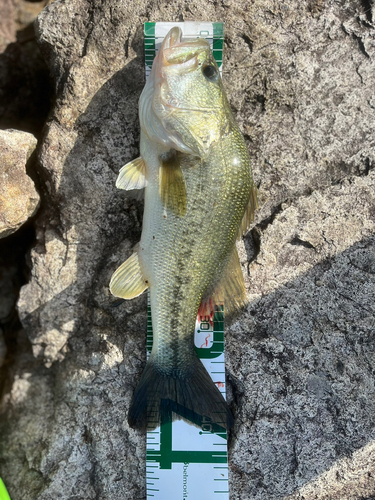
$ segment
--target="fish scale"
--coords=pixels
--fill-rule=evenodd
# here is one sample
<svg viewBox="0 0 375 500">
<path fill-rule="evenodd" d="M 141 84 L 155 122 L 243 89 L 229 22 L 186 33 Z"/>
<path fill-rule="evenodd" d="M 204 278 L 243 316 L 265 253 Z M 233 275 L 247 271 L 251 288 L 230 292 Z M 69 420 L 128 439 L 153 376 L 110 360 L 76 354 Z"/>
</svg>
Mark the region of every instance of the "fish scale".
<svg viewBox="0 0 375 500">
<path fill-rule="evenodd" d="M 174 364 L 176 355 L 180 363 L 186 363 L 189 357 L 194 356 L 193 335 L 197 310 L 201 300 L 201 291 L 206 290 L 211 283 L 215 273 L 219 275 L 226 262 L 222 255 L 228 254 L 228 248 L 232 248 L 238 232 L 238 227 L 248 200 L 251 186 L 251 178 L 245 169 L 232 182 L 228 182 L 229 175 L 217 166 L 225 164 L 222 153 L 219 159 L 214 156 L 210 162 L 206 162 L 201 170 L 199 163 L 194 167 L 189 166 L 185 171 L 182 163 L 186 185 L 188 205 L 187 214 L 183 219 L 172 214 L 166 219 L 167 232 L 157 221 L 163 218 L 163 207 L 152 202 L 148 205 L 148 198 L 145 205 L 145 218 L 150 221 L 151 230 L 145 232 L 144 239 L 146 243 L 150 242 L 150 251 L 145 259 L 154 274 L 150 276 L 150 282 L 155 284 L 151 287 L 151 299 L 152 309 L 155 313 L 154 330 L 155 344 L 160 351 L 158 358 L 160 364 Z M 212 235 L 222 235 L 222 243 L 212 248 Z M 234 190 L 242 192 L 233 203 L 233 197 L 227 195 Z M 196 239 L 196 234 L 206 234 L 206 239 L 202 241 Z M 199 273 L 192 273 L 192 269 L 196 269 L 198 263 L 203 265 Z M 173 316 L 173 326 L 168 322 L 167 318 Z M 166 248 L 169 258 L 165 259 Z M 228 143 L 233 142 L 228 135 Z M 174 348 L 167 348 L 170 343 Z M 226 151 L 224 142 L 222 150 Z M 166 284 L 165 276 L 169 276 Z M 141 257 L 143 236 L 141 242 Z M 186 305 L 182 310 L 181 304 Z M 170 357 L 165 353 L 171 352 Z"/>
<path fill-rule="evenodd" d="M 253 183 L 247 148 L 229 106 L 221 81 L 217 62 L 221 66 L 218 47 L 222 50 L 222 23 L 178 23 L 184 30 L 184 38 L 180 28 L 169 23 L 169 30 L 165 35 L 140 99 L 139 113 L 141 128 L 140 157 L 121 168 L 116 186 L 123 189 L 145 189 L 145 205 L 141 240 L 131 257 L 119 267 L 111 279 L 110 288 L 114 295 L 128 299 L 135 297 L 148 288 L 152 331 L 152 348 L 129 409 L 128 422 L 134 428 L 147 429 L 147 479 L 164 480 L 163 499 L 174 498 L 176 492 L 168 489 L 164 470 L 182 470 L 182 498 L 211 498 L 218 493 L 227 499 L 227 490 L 213 486 L 217 482 L 229 480 L 222 471 L 226 466 L 226 432 L 233 424 L 233 418 L 225 399 L 225 378 L 222 298 L 226 297 L 226 308 L 231 312 L 244 305 L 246 296 L 243 278 L 235 243 L 237 237 L 247 229 L 256 205 L 256 189 Z M 168 23 L 146 23 L 145 32 L 147 36 L 146 65 L 151 64 L 151 53 L 156 54 L 156 44 L 150 41 L 150 32 L 156 33 L 158 26 L 163 31 Z M 210 464 L 210 495 L 201 491 L 203 463 Z M 147 490 L 150 497 L 161 490 L 151 481 Z M 158 479 L 153 474 L 154 462 L 158 463 Z M 214 37 L 211 49 L 204 37 Z"/>
<path fill-rule="evenodd" d="M 254 210 L 255 194 L 249 157 L 245 143 L 228 103 L 221 80 L 220 73 L 209 44 L 204 38 L 183 39 L 181 28 L 174 26 L 165 36 L 139 101 L 139 114 L 141 130 L 140 147 L 141 156 L 121 169 L 116 185 L 123 189 L 139 189 L 145 187 L 145 202 L 141 240 L 131 257 L 119 267 L 112 277 L 110 285 L 111 293 L 129 300 L 150 288 L 150 293 L 154 338 L 153 350 L 134 394 L 128 417 L 129 425 L 139 429 L 146 429 L 148 413 L 160 422 L 165 401 L 182 418 L 189 421 L 197 414 L 229 429 L 233 424 L 233 417 L 228 406 L 197 358 L 193 344 L 195 319 L 199 310 L 203 313 L 207 311 L 208 303 L 217 304 L 226 296 L 226 308 L 236 310 L 244 304 L 246 296 L 243 278 L 235 242 L 240 232 L 246 230 L 249 219 Z"/>
<path fill-rule="evenodd" d="M 146 482 L 147 500 L 173 500 L 177 498 L 196 500 L 229 500 L 227 452 L 227 434 L 224 430 L 210 429 L 208 424 L 203 424 L 201 430 L 182 421 L 172 421 L 171 414 L 165 420 L 161 426 L 148 430 L 147 435 Z M 205 318 L 197 318 L 195 336 L 196 351 L 202 362 L 214 381 L 220 386 L 220 390 L 225 398 L 225 370 L 223 334 L 224 318 L 222 308 L 213 313 L 212 322 Z M 150 302 L 148 303 L 147 340 L 147 351 L 149 356 L 152 348 L 153 337 Z"/>
<path fill-rule="evenodd" d="M 179 421 L 172 422 L 170 418 L 159 427 L 147 432 L 147 452 L 146 475 L 147 499 L 171 500 L 175 498 L 186 498 L 210 500 L 216 498 L 224 500 L 229 498 L 227 455 L 226 446 L 226 433 L 224 432 L 216 445 L 222 454 L 214 454 L 215 444 L 202 442 L 206 436 L 196 433 L 192 437 L 187 423 Z M 212 211 L 217 200 L 218 193 L 222 188 L 219 179 L 225 178 L 225 172 L 219 171 L 214 179 L 203 161 L 191 168 L 184 170 L 187 193 L 187 200 L 202 208 L 201 213 L 203 217 L 198 217 L 191 223 L 185 224 L 176 219 L 173 240 L 181 236 L 176 233 L 182 233 L 187 243 L 191 244 L 202 222 L 213 231 L 218 230 L 213 225 L 218 214 L 221 220 L 221 215 Z M 178 322 L 182 302 L 179 296 L 161 313 L 156 315 L 158 324 L 167 326 L 164 336 L 172 335 L 172 344 L 179 347 L 178 351 L 172 348 L 171 352 L 181 352 L 181 328 L 186 327 L 186 349 L 189 354 L 195 347 L 191 330 L 195 331 L 196 323 L 196 314 L 192 315 L 189 324 Z M 210 375 L 214 377 L 223 375 L 223 382 L 225 377 L 224 352 L 224 343 L 221 342 L 219 351 L 208 368 L 223 372 Z M 149 307 L 148 348 L 157 340 L 152 328 L 151 310 Z M 211 249 L 204 239 L 197 242 L 197 250 L 204 256 L 208 256 Z M 181 456 L 177 457 L 173 444 L 175 435 L 180 435 L 183 443 L 179 446 Z M 205 267 L 214 263 L 214 259 L 200 259 L 198 254 L 196 259 L 198 268 L 204 263 Z M 180 361 L 174 359 L 172 354 L 172 365 L 178 365 Z M 195 450 L 195 464 L 192 460 L 192 452 L 187 450 Z M 160 246 L 164 244 L 164 237 L 159 237 Z M 213 332 L 207 332 L 205 343 Z M 222 208 L 217 206 L 216 211 L 220 212 Z M 201 298 L 198 296 L 197 300 L 198 306 Z M 214 272 L 210 268 L 209 275 Z M 234 227 L 239 222 L 235 220 Z M 200 325 L 198 321 L 198 334 Z M 165 270 L 160 265 L 159 269 Z"/>
</svg>

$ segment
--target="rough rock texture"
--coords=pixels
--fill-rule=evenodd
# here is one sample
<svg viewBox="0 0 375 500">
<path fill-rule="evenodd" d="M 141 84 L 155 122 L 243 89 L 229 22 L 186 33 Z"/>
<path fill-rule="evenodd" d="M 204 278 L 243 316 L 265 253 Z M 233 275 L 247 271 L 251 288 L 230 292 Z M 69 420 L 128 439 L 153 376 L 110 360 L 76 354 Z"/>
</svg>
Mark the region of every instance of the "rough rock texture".
<svg viewBox="0 0 375 500">
<path fill-rule="evenodd" d="M 14 128 L 30 132 L 39 137 L 50 107 L 50 84 L 48 70 L 36 42 L 34 30 L 32 22 L 46 4 L 48 0 L 42 0 L 38 2 L 22 0 L 1 0 L 0 7 L 0 129 Z"/>
<path fill-rule="evenodd" d="M 237 426 L 234 432 L 231 452 L 232 484 L 241 484 L 237 496 L 233 490 L 233 498 L 278 499 L 289 493 L 292 500 L 369 498 L 375 491 L 374 446 L 375 431 L 374 426 L 375 308 L 374 304 L 375 276 L 375 171 L 364 177 L 351 177 L 338 184 L 282 204 L 280 211 L 266 227 L 257 226 L 253 232 L 260 241 L 259 253 L 250 265 L 251 302 L 247 312 L 233 323 L 227 332 L 227 356 L 230 379 L 234 386 Z"/>
<path fill-rule="evenodd" d="M 3 334 L 3 331 L 0 327 L 0 367 L 3 365 L 5 357 L 7 353 L 7 350 Z"/>
<path fill-rule="evenodd" d="M 21 30 L 29 26 L 35 19 L 48 2 L 48 0 L 35 1 L 31 2 L 26 0 L 2 0 L 1 5 L 0 32 L 0 52 L 2 52 L 9 44 L 17 41 L 17 31 Z"/>
<path fill-rule="evenodd" d="M 0 128 L 21 130 L 32 133 L 35 137 L 39 138 L 50 107 L 50 85 L 48 69 L 37 45 L 32 23 L 48 1 L 44 0 L 39 2 L 22 0 L 2 0 L 0 10 Z M 0 326 L 1 330 L 0 365 L 3 369 L 0 373 L 0 393 L 6 380 L 5 374 L 15 355 L 19 350 L 18 335 L 21 325 L 15 307 L 21 285 L 26 282 L 28 271 L 26 254 L 35 237 L 32 218 L 27 223 L 21 226 L 15 233 L 0 240 Z M 27 163 L 27 172 L 43 191 L 44 186 L 39 184 L 35 171 L 35 154 Z M 17 147 L 15 154 L 21 159 L 23 149 Z M 35 145 L 36 141 L 33 137 L 30 141 Z M 26 161 L 26 156 L 23 160 L 23 171 Z M 12 210 L 11 219 L 16 215 Z M 26 195 L 22 195 L 27 203 Z M 0 187 L 4 191 L 6 186 Z"/>
<path fill-rule="evenodd" d="M 138 154 L 139 129 L 136 104 L 144 82 L 142 22 L 150 20 L 225 20 L 226 26 L 224 78 L 229 98 L 247 140 L 260 193 L 260 206 L 254 227 L 239 246 L 250 299 L 248 308 L 227 326 L 228 397 L 237 421 L 229 439 L 231 499 L 272 500 L 365 500 L 375 496 L 374 435 L 374 378 L 375 208 L 374 149 L 375 79 L 374 10 L 372 2 L 353 0 L 224 1 L 120 2 L 73 0 L 66 2 L 56 0 L 39 15 L 37 26 L 40 47 L 50 68 L 56 92 L 55 107 L 46 128 L 39 154 L 41 182 L 48 191 L 37 224 L 37 243 L 31 253 L 32 275 L 17 304 L 31 347 L 25 341 L 9 371 L 1 408 L 0 470 L 13 499 L 145 499 L 145 436 L 128 428 L 125 414 L 145 361 L 145 296 L 115 307 L 107 289 L 111 274 L 128 255 L 140 236 L 142 204 L 116 191 L 114 185 L 118 168 Z"/>
<path fill-rule="evenodd" d="M 35 189 L 34 183 L 26 173 L 26 164 L 34 150 L 37 142 L 34 136 L 28 133 L 14 130 L 0 131 L 0 238 L 6 237 L 17 230 L 28 218 L 35 214 L 39 204 L 39 196 Z"/>
<path fill-rule="evenodd" d="M 2 14 L 0 20 L 0 52 L 10 43 L 14 42 L 16 38 L 15 37 L 14 14 L 14 8 L 12 0 L 2 0 Z"/>
<path fill-rule="evenodd" d="M 35 234 L 31 219 L 19 229 L 11 235 L 0 239 L 0 393 L 2 392 L 3 386 L 7 379 L 4 375 L 13 361 L 14 357 L 18 355 L 18 337 L 20 332 L 20 341 L 26 337 L 25 334 L 18 331 L 22 328 L 16 309 L 16 303 L 18 299 L 20 287 L 27 282 L 28 278 L 29 267 L 25 258 L 25 252 L 34 244 Z"/>
</svg>

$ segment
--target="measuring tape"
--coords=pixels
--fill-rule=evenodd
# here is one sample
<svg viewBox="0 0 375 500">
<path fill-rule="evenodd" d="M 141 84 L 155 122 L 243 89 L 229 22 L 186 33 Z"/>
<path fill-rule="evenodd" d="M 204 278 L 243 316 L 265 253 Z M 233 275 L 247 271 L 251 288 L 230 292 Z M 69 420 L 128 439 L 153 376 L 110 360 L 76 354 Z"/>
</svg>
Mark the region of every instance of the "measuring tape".
<svg viewBox="0 0 375 500">
<path fill-rule="evenodd" d="M 183 38 L 187 39 L 189 38 L 194 39 L 198 37 L 206 39 L 209 43 L 215 60 L 222 74 L 223 50 L 223 45 L 224 23 L 220 22 L 145 22 L 144 27 L 145 64 L 146 80 L 151 72 L 153 61 L 165 37 L 175 25 L 181 28 Z"/>
<path fill-rule="evenodd" d="M 181 420 L 172 421 L 172 412 L 162 412 L 163 418 L 160 427 L 147 432 L 146 478 L 147 492 L 147 500 L 229 500 L 227 449 L 227 433 L 222 427 L 208 422 L 203 422 L 200 428 Z M 195 339 L 196 352 L 216 385 L 225 398 L 224 322 L 223 305 L 202 318 L 198 317 L 196 322 Z M 210 45 L 214 56 L 221 73 L 223 56 L 223 23 L 196 22 L 166 23 L 157 22 L 144 24 L 145 46 L 146 78 L 150 75 L 153 61 L 165 37 L 172 27 L 177 26 L 181 28 L 184 38 L 206 38 Z M 147 337 L 147 352 L 149 357 L 152 347 L 153 337 L 150 302 L 148 308 Z"/>
<path fill-rule="evenodd" d="M 182 420 L 172 421 L 172 413 L 164 415 L 161 426 L 152 431 L 147 431 L 146 481 L 147 489 L 147 499 L 164 500 L 188 499 L 201 500 L 229 500 L 227 450 L 227 433 L 222 427 L 208 422 L 203 422 L 201 429 Z M 224 324 L 223 305 L 219 310 L 213 311 L 212 315 L 197 319 L 195 335 L 196 352 L 214 381 L 225 398 Z M 153 338 L 151 314 L 151 308 L 149 304 L 148 309 L 147 336 L 147 350 L 149 355 L 151 351 Z"/>
</svg>

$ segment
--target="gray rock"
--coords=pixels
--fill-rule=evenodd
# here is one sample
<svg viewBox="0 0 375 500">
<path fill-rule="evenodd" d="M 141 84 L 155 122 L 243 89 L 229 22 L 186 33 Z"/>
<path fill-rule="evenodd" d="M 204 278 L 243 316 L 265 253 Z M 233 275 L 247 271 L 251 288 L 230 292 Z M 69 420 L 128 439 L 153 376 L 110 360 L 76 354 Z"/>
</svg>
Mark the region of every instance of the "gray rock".
<svg viewBox="0 0 375 500">
<path fill-rule="evenodd" d="M 35 189 L 34 183 L 26 173 L 26 162 L 30 157 L 36 146 L 37 141 L 31 134 L 14 130 L 0 131 L 0 157 L 1 161 L 0 172 L 0 237 L 2 238 L 11 234 L 17 230 L 28 218 L 35 214 L 39 204 L 39 196 Z"/>
<path fill-rule="evenodd" d="M 38 15 L 49 2 L 49 0 L 38 0 L 31 2 L 24 0 L 13 0 L 14 8 L 14 16 L 15 26 L 18 31 L 24 29 L 34 22 L 35 19 Z"/>
<path fill-rule="evenodd" d="M 7 351 L 7 350 L 3 334 L 3 331 L 0 327 L 0 368 L 1 368 L 4 362 Z"/>
<path fill-rule="evenodd" d="M 237 420 L 229 441 L 231 499 L 363 499 L 375 494 L 372 441 L 374 414 L 374 202 L 374 31 L 372 14 L 361 1 L 263 2 L 172 2 L 108 3 L 57 0 L 46 7 L 36 22 L 39 42 L 55 82 L 56 102 L 39 152 L 42 179 L 48 192 L 37 222 L 37 244 L 32 252 L 32 277 L 23 289 L 17 306 L 33 350 L 21 353 L 13 368 L 13 382 L 2 403 L 0 457 L 1 472 L 13 500 L 26 498 L 42 500 L 81 498 L 145 499 L 145 436 L 128 428 L 125 415 L 145 361 L 146 298 L 142 296 L 115 308 L 107 288 L 111 274 L 128 255 L 140 236 L 142 205 L 114 188 L 118 168 L 138 154 L 137 100 L 143 85 L 143 46 L 142 23 L 147 20 L 220 19 L 226 22 L 225 84 L 248 144 L 260 193 L 260 206 L 254 228 L 239 245 L 250 301 L 246 311 L 228 324 L 226 333 L 229 400 Z"/>
<path fill-rule="evenodd" d="M 41 133 L 41 129 L 45 121 L 50 108 L 51 91 L 48 70 L 36 42 L 34 30 L 32 23 L 49 0 L 34 1 L 20 0 L 2 0 L 1 5 L 0 28 L 0 129 L 15 129 L 29 132 L 39 138 Z"/>
<path fill-rule="evenodd" d="M 2 15 L 0 21 L 0 52 L 2 52 L 6 46 L 10 43 L 15 42 L 16 38 L 14 18 L 14 5 L 12 0 L 3 0 L 2 5 Z"/>
<path fill-rule="evenodd" d="M 227 332 L 227 361 L 230 378 L 234 386 L 236 423 L 231 454 L 233 499 L 242 498 L 245 490 L 250 499 L 297 499 L 357 499 L 373 495 L 375 484 L 371 475 L 370 457 L 373 451 L 375 403 L 372 396 L 374 389 L 373 367 L 375 362 L 374 350 L 375 220 L 372 211 L 375 200 L 375 171 L 364 177 L 353 177 L 324 190 L 318 191 L 285 204 L 266 227 L 259 225 L 252 231 L 259 242 L 258 253 L 249 266 L 249 286 L 252 291 L 250 304 L 245 314 L 232 323 Z"/>
<path fill-rule="evenodd" d="M 0 295 L 1 299 L 0 304 L 0 322 L 6 321 L 10 314 L 17 300 L 18 296 L 18 292 L 19 286 L 16 286 L 19 284 L 17 278 L 18 270 L 16 262 L 7 262 L 3 263 L 0 259 L 1 266 L 0 267 Z"/>
</svg>

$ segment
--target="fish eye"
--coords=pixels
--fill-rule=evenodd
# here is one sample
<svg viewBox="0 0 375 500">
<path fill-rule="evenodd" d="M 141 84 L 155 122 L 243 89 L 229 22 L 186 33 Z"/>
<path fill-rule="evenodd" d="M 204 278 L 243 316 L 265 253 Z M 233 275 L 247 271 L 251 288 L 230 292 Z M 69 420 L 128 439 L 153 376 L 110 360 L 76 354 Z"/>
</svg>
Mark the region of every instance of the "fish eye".
<svg viewBox="0 0 375 500">
<path fill-rule="evenodd" d="M 215 66 L 211 65 L 207 65 L 202 68 L 202 72 L 205 77 L 210 80 L 212 80 L 217 76 L 218 72 Z"/>
</svg>

